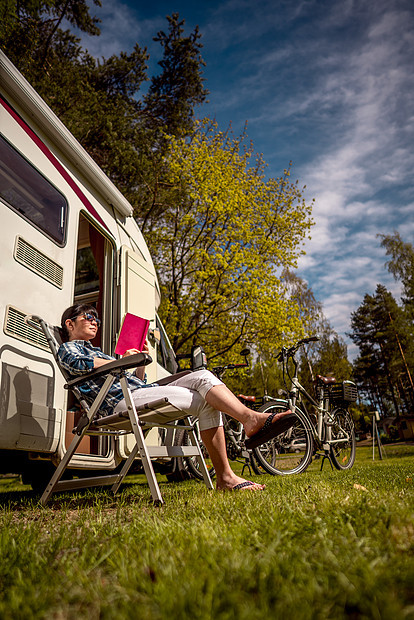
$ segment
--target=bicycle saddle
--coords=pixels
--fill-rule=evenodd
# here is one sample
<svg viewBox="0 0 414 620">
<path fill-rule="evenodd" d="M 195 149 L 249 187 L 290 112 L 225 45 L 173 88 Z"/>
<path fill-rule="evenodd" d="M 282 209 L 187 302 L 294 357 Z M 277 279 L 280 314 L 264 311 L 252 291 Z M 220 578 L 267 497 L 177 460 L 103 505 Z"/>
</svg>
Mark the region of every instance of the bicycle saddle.
<svg viewBox="0 0 414 620">
<path fill-rule="evenodd" d="M 316 383 L 320 382 L 326 385 L 330 385 L 336 383 L 336 379 L 333 377 L 325 377 L 321 375 L 317 375 L 315 380 L 315 384 Z"/>
<path fill-rule="evenodd" d="M 256 397 L 254 396 L 246 396 L 242 394 L 239 394 L 237 397 L 250 402 L 254 402 L 256 401 Z"/>
</svg>

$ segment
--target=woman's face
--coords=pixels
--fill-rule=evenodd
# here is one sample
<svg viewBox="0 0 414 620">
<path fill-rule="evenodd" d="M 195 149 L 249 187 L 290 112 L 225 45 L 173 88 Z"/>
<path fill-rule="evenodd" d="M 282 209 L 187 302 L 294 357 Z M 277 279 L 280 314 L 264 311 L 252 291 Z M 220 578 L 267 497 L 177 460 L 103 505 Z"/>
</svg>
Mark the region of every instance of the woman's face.
<svg viewBox="0 0 414 620">
<path fill-rule="evenodd" d="M 95 337 L 98 330 L 97 318 L 89 313 L 82 313 L 74 319 L 67 319 L 65 323 L 69 333 L 69 340 L 91 340 Z"/>
</svg>

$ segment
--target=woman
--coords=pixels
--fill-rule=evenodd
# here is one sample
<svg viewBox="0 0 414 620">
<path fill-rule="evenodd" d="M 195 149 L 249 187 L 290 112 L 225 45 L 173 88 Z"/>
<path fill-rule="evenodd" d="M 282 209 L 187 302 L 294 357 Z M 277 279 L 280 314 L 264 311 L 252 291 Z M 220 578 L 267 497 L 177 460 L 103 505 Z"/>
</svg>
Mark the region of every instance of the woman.
<svg viewBox="0 0 414 620">
<path fill-rule="evenodd" d="M 208 452 L 216 472 L 216 486 L 218 490 L 262 490 L 265 486 L 244 479 L 236 475 L 231 468 L 228 460 L 221 411 L 242 423 L 248 439 L 245 443 L 253 447 L 267 441 L 282 431 L 280 419 L 285 418 L 281 424 L 290 426 L 289 421 L 293 416 L 290 411 L 270 415 L 252 410 L 244 406 L 224 384 L 224 383 L 207 370 L 200 370 L 181 377 L 164 386 L 159 386 L 155 383 L 146 385 L 144 367 L 138 367 L 134 374 L 127 373 L 128 382 L 136 405 L 168 397 L 169 401 L 186 414 L 199 417 L 201 437 Z M 103 366 L 114 359 L 92 345 L 90 341 L 95 337 L 100 323 L 95 307 L 87 304 L 75 304 L 66 310 L 62 316 L 61 325 L 64 342 L 59 348 L 58 355 L 62 367 L 74 378 Z M 115 413 L 127 409 L 119 381 L 113 384 L 101 408 L 108 413 Z M 94 380 L 86 380 L 79 388 L 86 400 L 91 403 L 95 398 L 105 379 L 100 377 Z M 155 411 L 153 416 L 145 418 L 152 422 L 161 422 Z M 136 348 L 126 351 L 123 357 L 139 353 Z M 176 410 L 171 409 L 171 421 L 178 418 Z M 146 342 L 142 352 L 148 352 L 148 346 Z M 165 412 L 161 420 L 165 421 Z"/>
</svg>

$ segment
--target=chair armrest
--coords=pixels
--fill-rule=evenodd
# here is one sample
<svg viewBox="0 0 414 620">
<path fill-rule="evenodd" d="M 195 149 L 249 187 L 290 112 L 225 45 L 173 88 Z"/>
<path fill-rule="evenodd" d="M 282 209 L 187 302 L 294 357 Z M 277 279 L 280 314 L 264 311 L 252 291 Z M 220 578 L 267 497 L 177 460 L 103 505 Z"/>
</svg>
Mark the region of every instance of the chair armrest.
<svg viewBox="0 0 414 620">
<path fill-rule="evenodd" d="M 185 370 L 178 373 L 165 377 L 162 378 L 156 381 L 157 385 L 161 386 L 170 384 L 173 380 L 174 381 L 179 378 L 188 374 L 190 374 L 194 371 L 189 370 Z"/>
<path fill-rule="evenodd" d="M 152 362 L 151 356 L 145 353 L 139 353 L 109 362 L 98 368 L 93 370 L 67 382 L 65 386 L 67 389 L 81 384 L 90 379 L 109 374 L 115 370 L 123 370 L 134 367 L 146 366 Z"/>
</svg>

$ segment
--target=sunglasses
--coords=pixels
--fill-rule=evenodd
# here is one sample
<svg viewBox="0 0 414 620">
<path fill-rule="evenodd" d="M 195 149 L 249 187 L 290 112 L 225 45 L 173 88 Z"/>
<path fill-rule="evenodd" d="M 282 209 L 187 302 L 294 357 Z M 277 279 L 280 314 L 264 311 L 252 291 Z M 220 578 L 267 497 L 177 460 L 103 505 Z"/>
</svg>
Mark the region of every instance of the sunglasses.
<svg viewBox="0 0 414 620">
<path fill-rule="evenodd" d="M 98 328 L 101 324 L 101 320 L 98 317 L 93 314 L 89 313 L 82 313 L 70 319 L 72 320 L 76 320 L 76 318 L 78 318 L 82 317 L 86 320 L 91 322 L 95 321 Z"/>
</svg>

